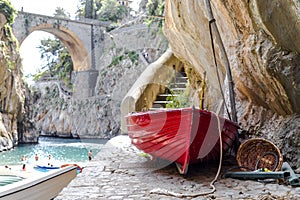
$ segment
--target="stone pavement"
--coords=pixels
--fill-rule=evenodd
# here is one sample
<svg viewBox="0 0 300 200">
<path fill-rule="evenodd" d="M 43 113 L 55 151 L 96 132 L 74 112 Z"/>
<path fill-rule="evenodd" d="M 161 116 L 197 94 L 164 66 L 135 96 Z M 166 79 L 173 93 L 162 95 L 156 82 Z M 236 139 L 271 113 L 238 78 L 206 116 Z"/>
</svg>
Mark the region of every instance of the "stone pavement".
<svg viewBox="0 0 300 200">
<path fill-rule="evenodd" d="M 153 162 L 144 154 L 131 145 L 128 136 L 118 136 L 109 141 L 95 157 L 71 183 L 57 196 L 56 200 L 110 200 L 115 200 L 119 199 L 126 200 L 153 200 L 184 199 L 207 200 L 211 199 L 218 200 L 243 199 L 252 200 L 271 200 L 275 199 L 286 200 L 293 200 L 300 199 L 300 187 L 294 188 L 290 186 L 277 183 L 264 183 L 256 181 L 231 179 L 232 178 L 223 178 L 219 177 L 215 184 L 216 190 L 214 193 L 206 195 L 200 195 L 200 193 L 211 191 L 210 183 L 214 179 L 218 167 L 218 163 L 210 164 L 198 164 L 190 166 L 188 174 L 184 176 L 177 173 L 176 165 L 162 162 Z M 233 166 L 232 162 L 224 161 L 223 164 L 221 174 Z M 160 194 L 157 189 L 170 191 L 168 193 Z M 170 195 L 169 193 L 174 194 L 175 196 Z M 180 194 L 184 197 L 178 196 Z"/>
</svg>

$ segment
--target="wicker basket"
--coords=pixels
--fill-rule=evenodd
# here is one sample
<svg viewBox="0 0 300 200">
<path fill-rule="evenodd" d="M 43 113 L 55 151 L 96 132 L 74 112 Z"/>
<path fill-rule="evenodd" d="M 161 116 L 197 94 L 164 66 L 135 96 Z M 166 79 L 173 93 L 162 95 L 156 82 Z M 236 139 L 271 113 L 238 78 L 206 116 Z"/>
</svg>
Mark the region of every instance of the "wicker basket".
<svg viewBox="0 0 300 200">
<path fill-rule="evenodd" d="M 259 138 L 254 138 L 248 140 L 240 145 L 240 146 L 237 153 L 237 161 L 239 166 L 244 170 L 254 170 L 252 171 L 262 168 L 266 168 L 271 171 L 277 171 L 281 170 L 283 159 L 279 149 L 271 142 L 265 139 Z"/>
</svg>

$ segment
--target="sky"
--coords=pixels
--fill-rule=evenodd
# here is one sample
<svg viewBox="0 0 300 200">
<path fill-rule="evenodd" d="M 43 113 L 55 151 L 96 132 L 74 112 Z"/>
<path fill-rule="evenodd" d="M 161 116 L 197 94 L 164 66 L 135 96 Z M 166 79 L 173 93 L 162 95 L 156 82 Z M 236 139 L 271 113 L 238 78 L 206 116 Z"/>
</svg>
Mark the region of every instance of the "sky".
<svg viewBox="0 0 300 200">
<path fill-rule="evenodd" d="M 22 7 L 24 12 L 30 12 L 38 14 L 48 15 L 53 16 L 54 12 L 55 14 L 55 9 L 58 7 L 64 8 L 65 10 L 71 14 L 71 18 L 74 17 L 77 10 L 79 4 L 79 0 L 10 0 L 12 4 L 17 10 L 21 10 Z"/>
<path fill-rule="evenodd" d="M 28 12 L 45 15 L 51 16 L 55 13 L 55 9 L 58 7 L 62 8 L 71 15 L 71 19 L 74 19 L 76 11 L 78 10 L 79 0 L 10 0 L 15 9 L 19 11 L 23 9 L 24 12 Z M 37 47 L 40 43 L 40 40 L 49 38 L 54 36 L 50 34 L 42 31 L 35 31 L 28 36 L 23 42 L 20 48 L 20 52 L 22 59 L 23 71 L 25 76 L 28 74 L 35 74 L 40 66 L 42 65 L 42 61 L 40 59 L 40 53 Z M 134 5 L 138 7 L 140 0 L 134 0 Z M 29 84 L 32 84 L 32 80 L 27 80 Z"/>
</svg>

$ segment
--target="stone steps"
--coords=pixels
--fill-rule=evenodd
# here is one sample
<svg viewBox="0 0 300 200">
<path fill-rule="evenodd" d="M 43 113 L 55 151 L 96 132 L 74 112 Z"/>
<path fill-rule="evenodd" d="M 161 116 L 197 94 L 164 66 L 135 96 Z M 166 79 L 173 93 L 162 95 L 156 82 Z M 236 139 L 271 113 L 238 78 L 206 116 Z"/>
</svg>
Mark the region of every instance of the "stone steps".
<svg viewBox="0 0 300 200">
<path fill-rule="evenodd" d="M 169 98 L 178 96 L 181 93 L 185 91 L 187 84 L 188 78 L 184 72 L 180 72 L 182 73 L 177 73 L 177 75 L 174 79 L 173 82 L 170 83 L 168 88 L 166 89 L 165 93 L 159 94 L 157 95 L 156 99 L 153 103 L 152 109 L 151 107 L 150 110 L 156 110 L 164 108 L 166 108 L 166 105 L 173 102 L 173 101 L 167 99 Z"/>
</svg>

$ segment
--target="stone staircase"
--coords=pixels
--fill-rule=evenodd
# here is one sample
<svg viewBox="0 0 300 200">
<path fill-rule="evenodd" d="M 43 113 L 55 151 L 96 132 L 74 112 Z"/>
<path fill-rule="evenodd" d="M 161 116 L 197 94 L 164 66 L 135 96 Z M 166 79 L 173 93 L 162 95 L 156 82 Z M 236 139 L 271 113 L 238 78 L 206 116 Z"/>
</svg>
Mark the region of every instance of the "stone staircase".
<svg viewBox="0 0 300 200">
<path fill-rule="evenodd" d="M 188 80 L 187 76 L 185 72 L 176 72 L 175 78 L 173 80 L 166 89 L 164 93 L 158 94 L 155 101 L 153 103 L 152 108 L 149 109 L 152 110 L 156 110 L 160 109 L 165 108 L 168 103 L 172 103 L 172 101 L 168 100 L 171 97 L 177 96 L 181 93 L 186 89 L 187 82 Z"/>
</svg>

